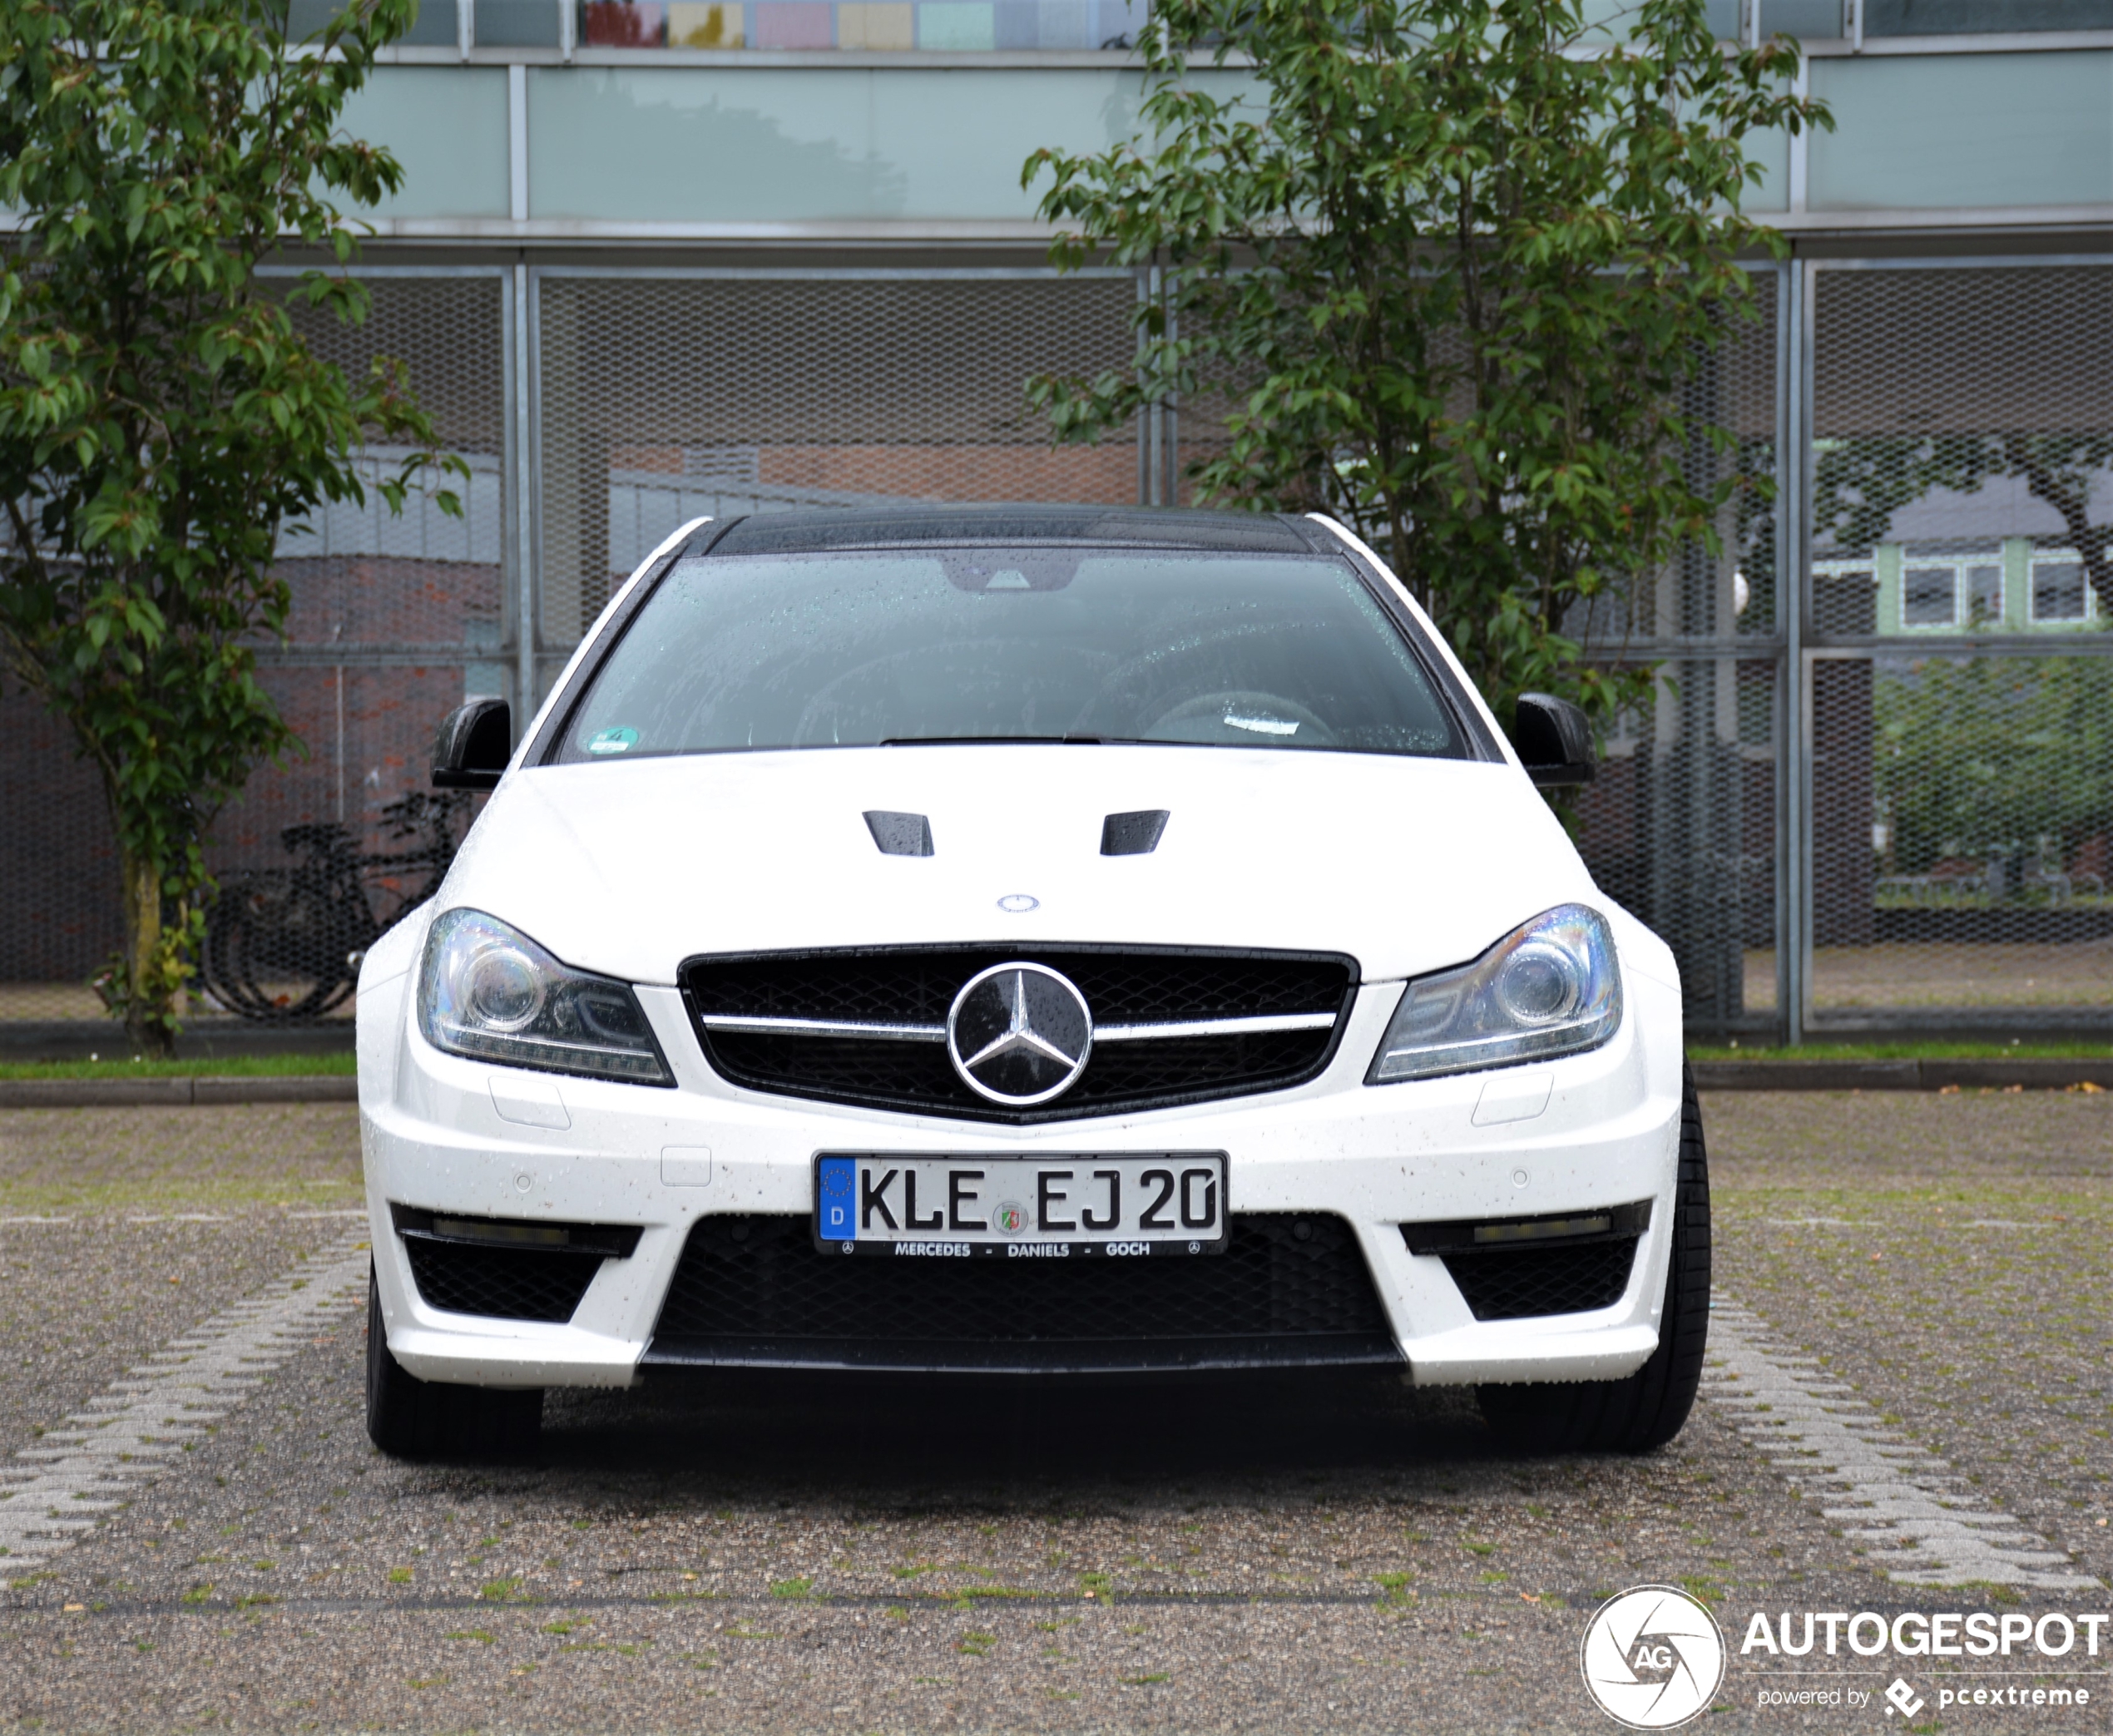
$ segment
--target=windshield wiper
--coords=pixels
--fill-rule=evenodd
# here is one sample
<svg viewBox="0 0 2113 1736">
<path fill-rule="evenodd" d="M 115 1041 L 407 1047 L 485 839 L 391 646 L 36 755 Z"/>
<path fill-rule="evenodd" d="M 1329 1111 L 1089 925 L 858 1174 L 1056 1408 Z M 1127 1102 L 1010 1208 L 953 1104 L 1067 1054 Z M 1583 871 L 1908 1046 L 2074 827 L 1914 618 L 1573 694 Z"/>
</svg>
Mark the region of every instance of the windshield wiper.
<svg viewBox="0 0 2113 1736">
<path fill-rule="evenodd" d="M 972 744 L 1101 744 L 1113 739 L 1084 734 L 1002 734 L 906 737 L 883 738 L 878 744 L 883 746 L 907 746 Z"/>
</svg>

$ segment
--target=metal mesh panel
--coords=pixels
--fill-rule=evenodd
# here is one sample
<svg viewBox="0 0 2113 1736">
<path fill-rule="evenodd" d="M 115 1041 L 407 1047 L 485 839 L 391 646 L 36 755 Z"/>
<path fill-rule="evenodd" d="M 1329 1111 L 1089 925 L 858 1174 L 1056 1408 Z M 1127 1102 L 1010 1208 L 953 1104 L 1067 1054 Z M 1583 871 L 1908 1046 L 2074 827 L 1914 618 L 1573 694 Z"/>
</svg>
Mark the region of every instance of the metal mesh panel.
<svg viewBox="0 0 2113 1736">
<path fill-rule="evenodd" d="M 1090 373 L 1126 365 L 1133 345 L 1126 318 L 1136 292 L 1131 278 L 586 278 L 541 276 L 537 304 L 542 645 L 554 653 L 574 645 L 618 581 L 667 533 L 688 518 L 815 506 L 855 507 L 904 501 L 1134 502 L 1138 493 L 1134 443 L 1056 448 L 1024 403 L 1024 382 L 1039 370 Z"/>
<path fill-rule="evenodd" d="M 120 942 L 119 867 L 99 779 L 67 727 L 10 681 L 0 705 L 0 869 L 7 891 L 0 903 L 0 1021 L 94 1019 L 102 1011 L 86 981 Z"/>
<path fill-rule="evenodd" d="M 1630 596 L 1568 623 L 1600 660 L 1660 662 L 1655 696 L 1614 729 L 1601 780 L 1576 798 L 1578 841 L 1600 883 L 1672 942 L 1697 1034 L 1775 1029 L 1785 865 L 1779 861 L 1785 609 L 1803 613 L 1810 649 L 1800 715 L 1812 765 L 1806 978 L 1817 1027 L 2107 1028 L 2113 1011 L 2113 266 L 1816 270 L 1812 450 L 1784 471 L 1811 477 L 1809 559 L 1779 560 L 1775 510 L 1752 492 L 1725 507 L 1720 556 L 1693 547 Z M 542 659 L 547 679 L 622 573 L 685 517 L 836 502 L 1164 498 L 1175 465 L 1222 438 L 1208 394 L 1160 421 L 1160 448 L 1051 448 L 1020 389 L 1035 371 L 1090 373 L 1129 365 L 1135 279 L 893 274 L 578 277 L 550 272 L 537 279 L 536 445 Z M 377 507 L 334 508 L 283 547 L 295 596 L 290 644 L 265 650 L 265 680 L 308 749 L 285 768 L 265 768 L 212 832 L 209 859 L 255 921 L 222 937 L 254 961 L 251 1010 L 281 1018 L 309 1002 L 283 913 L 302 904 L 333 913 L 316 956 L 378 925 L 427 884 L 468 814 L 418 804 L 433 723 L 468 693 L 511 694 L 515 665 L 502 282 L 496 274 L 376 279 L 373 319 L 354 333 L 301 316 L 324 352 L 360 371 L 375 353 L 402 357 L 444 441 L 471 462 L 463 522 L 418 501 L 399 519 Z M 0 905 L 0 1025 L 101 1018 L 84 979 L 119 942 L 116 858 L 96 780 L 60 726 L 12 690 L 0 699 L 0 845 L 11 893 Z M 1749 471 L 1776 464 L 1778 279 L 1762 274 L 1760 323 L 1739 330 L 1693 385 L 1690 413 L 1733 428 Z M 1698 483 L 1728 462 L 1699 445 L 1685 456 Z"/>
<path fill-rule="evenodd" d="M 1720 511 L 1715 525 L 1720 547 L 1715 555 L 1699 540 L 1685 544 L 1679 556 L 1632 591 L 1610 590 L 1571 614 L 1564 626 L 1594 654 L 1611 659 L 1640 650 L 1647 655 L 1703 644 L 1732 642 L 1754 648 L 1778 639 L 1776 505 L 1761 489 L 1738 489 Z M 1755 274 L 1751 281 L 1750 316 L 1725 314 L 1719 348 L 1700 359 L 1682 395 L 1680 408 L 1693 431 L 1680 457 L 1688 485 L 1705 495 L 1735 474 L 1769 478 L 1776 470 L 1779 284 L 1773 271 Z M 1722 428 L 1734 438 L 1731 450 L 1720 453 L 1700 432 L 1707 426 Z"/>
<path fill-rule="evenodd" d="M 1689 1026 L 1702 1035 L 1771 1031 L 1780 1016 L 1777 957 L 1779 710 L 1783 634 L 1778 611 L 1777 508 L 1763 489 L 1739 489 L 1720 510 L 1716 554 L 1696 541 L 1630 592 L 1611 592 L 1572 611 L 1563 626 L 1595 660 L 1661 663 L 1664 674 L 1651 703 L 1616 723 L 1599 779 L 1573 799 L 1577 842 L 1599 883 L 1665 937 L 1680 960 Z M 1728 316 L 1721 345 L 1697 368 L 1680 407 L 1693 425 L 1727 428 L 1735 443 L 1722 453 L 1698 434 L 1681 456 L 1689 483 L 1704 493 L 1732 474 L 1772 477 L 1777 468 L 1780 289 L 1776 273 L 1754 274 L 1751 319 Z M 1183 466 L 1224 449 L 1228 389 L 1203 393 L 1179 407 L 1179 452 Z"/>
<path fill-rule="evenodd" d="M 0 1028 L 22 1029 L 31 1021 L 93 1018 L 101 1008 L 85 982 L 119 942 L 118 864 L 98 776 L 67 729 L 4 670 L 0 670 L 0 869 L 7 894 L 0 899 Z M 12 525 L 0 514 L 0 552 L 13 548 Z M 0 238 L 0 258 L 15 252 L 15 237 Z"/>
<path fill-rule="evenodd" d="M 1652 702 L 1618 721 L 1607 741 L 1600 779 L 1578 794 L 1576 811 L 1577 843 L 1601 885 L 1666 938 L 1680 962 L 1689 1027 L 1705 1035 L 1772 1029 L 1779 1014 L 1777 963 L 1779 714 L 1782 637 L 1777 616 L 1776 509 L 1760 490 L 1738 491 L 1719 516 L 1719 553 L 1694 542 L 1630 596 L 1608 596 L 1566 624 L 1596 657 L 1664 660 Z M 1689 482 L 1704 492 L 1733 472 L 1767 477 L 1776 467 L 1779 291 L 1773 273 L 1755 279 L 1755 320 L 1737 322 L 1691 383 L 1683 408 L 1693 421 L 1724 426 L 1735 436 L 1735 450 L 1722 454 L 1697 438 L 1683 456 Z"/>
<path fill-rule="evenodd" d="M 2113 1023 L 2113 269 L 2053 265 L 2012 268 L 1821 272 L 1816 304 L 1812 590 L 1814 797 L 1813 1001 L 1816 1020 L 1834 1025 Z"/>
<path fill-rule="evenodd" d="M 472 468 L 460 521 L 416 498 L 393 518 L 371 490 L 366 505 L 334 507 L 283 537 L 281 567 L 294 591 L 288 643 L 261 650 L 265 685 L 305 747 L 284 767 L 261 766 L 208 835 L 207 861 L 226 889 L 216 913 L 216 953 L 247 961 L 235 988 L 195 998 L 189 1023 L 207 1029 L 256 1016 L 279 1021 L 301 1011 L 349 1016 L 349 972 L 334 986 L 319 981 L 435 878 L 442 835 L 458 840 L 469 815 L 465 801 L 440 808 L 426 792 L 426 753 L 439 718 L 470 693 L 506 693 L 502 317 L 499 278 L 374 279 L 372 315 L 352 330 L 304 308 L 295 321 L 317 351 L 359 375 L 377 354 L 401 359 L 443 443 L 464 454 Z M 98 784 L 60 726 L 22 696 L 0 700 L 0 799 L 12 823 L 1 830 L 11 895 L 0 903 L 0 1021 L 96 1021 L 102 1010 L 84 981 L 121 942 L 116 856 Z"/>
<path fill-rule="evenodd" d="M 975 1350 L 1004 1348 L 1025 1358 L 1062 1363 L 1086 1345 L 1127 1346 L 1143 1363 L 1176 1362 L 1176 1347 L 1245 1342 L 1253 1360 L 1284 1360 L 1299 1339 L 1386 1339 L 1387 1324 L 1353 1229 L 1334 1214 L 1237 1214 L 1223 1254 L 1191 1259 L 905 1261 L 829 1257 L 815 1249 L 806 1219 L 773 1215 L 705 1215 L 690 1233 L 655 1330 L 654 1352 L 716 1352 L 726 1360 L 884 1362 L 891 1348 L 923 1346 L 923 1366 L 972 1366 Z"/>
<path fill-rule="evenodd" d="M 267 686 L 308 752 L 284 768 L 263 768 L 214 827 L 207 859 L 226 888 L 220 925 L 239 922 L 241 900 L 278 912 L 301 931 L 297 946 L 280 937 L 276 953 L 326 972 L 436 883 L 448 850 L 466 829 L 470 804 L 458 799 L 443 809 L 428 794 L 427 754 L 438 719 L 471 695 L 507 695 L 504 563 L 506 502 L 502 281 L 491 275 L 374 280 L 371 315 L 357 329 L 304 309 L 296 322 L 315 349 L 357 378 L 380 355 L 400 361 L 443 445 L 463 457 L 472 474 L 446 482 L 462 500 L 461 517 L 443 513 L 428 493 L 392 515 L 371 487 L 365 503 L 335 505 L 282 537 L 282 566 L 294 594 L 287 645 L 265 651 Z M 251 1015 L 299 1011 L 350 1017 L 349 985 L 317 1002 L 306 971 L 219 969 L 234 947 L 209 947 L 205 1012 L 235 1006 Z M 379 450 L 367 461 L 370 475 L 398 454 Z M 333 917 L 312 934 L 318 908 Z"/>
<path fill-rule="evenodd" d="M 1709 1034 L 1773 1028 L 1778 1014 L 1776 941 L 1779 885 L 1777 823 L 1779 661 L 1775 657 L 1683 658 L 1664 665 L 1656 700 L 1646 715 L 1624 718 L 1606 743 L 1599 779 L 1581 792 L 1577 810 L 1577 843 L 1600 886 L 1666 938 L 1679 960 L 1689 1028 Z"/>
</svg>

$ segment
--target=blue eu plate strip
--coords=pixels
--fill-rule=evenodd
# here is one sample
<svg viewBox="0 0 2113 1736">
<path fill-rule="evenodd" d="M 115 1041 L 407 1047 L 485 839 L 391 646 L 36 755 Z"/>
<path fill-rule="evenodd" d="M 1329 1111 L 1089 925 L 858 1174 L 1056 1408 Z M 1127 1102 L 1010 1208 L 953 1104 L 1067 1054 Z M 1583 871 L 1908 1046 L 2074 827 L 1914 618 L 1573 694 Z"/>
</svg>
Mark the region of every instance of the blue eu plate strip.
<svg viewBox="0 0 2113 1736">
<path fill-rule="evenodd" d="M 818 1165 L 817 1233 L 823 1240 L 849 1241 L 854 1239 L 855 1182 L 855 1161 L 846 1158 L 824 1158 Z"/>
</svg>

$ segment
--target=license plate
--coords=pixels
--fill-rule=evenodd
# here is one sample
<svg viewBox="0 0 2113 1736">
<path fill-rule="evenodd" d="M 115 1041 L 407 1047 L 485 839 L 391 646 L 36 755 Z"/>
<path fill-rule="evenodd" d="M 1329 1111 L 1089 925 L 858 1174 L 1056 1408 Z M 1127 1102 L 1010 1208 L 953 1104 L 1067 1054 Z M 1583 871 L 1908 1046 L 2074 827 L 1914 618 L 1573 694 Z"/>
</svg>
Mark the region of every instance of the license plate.
<svg viewBox="0 0 2113 1736">
<path fill-rule="evenodd" d="M 1037 1258 L 1126 1258 L 1222 1253 L 1228 1233 L 1225 1153 L 1169 1153 L 1140 1155 L 1036 1157 L 822 1154 L 816 1160 L 814 1239 L 824 1251 L 902 1257 Z"/>
</svg>

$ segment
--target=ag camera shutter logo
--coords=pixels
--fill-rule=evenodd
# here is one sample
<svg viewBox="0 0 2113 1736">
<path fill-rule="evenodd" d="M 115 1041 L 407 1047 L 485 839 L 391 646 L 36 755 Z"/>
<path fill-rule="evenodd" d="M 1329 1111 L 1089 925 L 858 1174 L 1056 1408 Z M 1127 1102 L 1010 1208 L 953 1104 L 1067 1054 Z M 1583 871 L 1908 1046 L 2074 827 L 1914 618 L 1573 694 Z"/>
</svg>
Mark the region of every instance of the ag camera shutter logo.
<svg viewBox="0 0 2113 1736">
<path fill-rule="evenodd" d="M 1581 1649 L 1581 1667 L 1586 1686 L 1595 1702 L 1611 1717 L 1634 1729 L 1669 1729 L 1688 1723 L 1708 1708 L 1724 1680 L 1727 1648 L 1720 1629 L 1709 1610 L 1689 1594 L 1670 1586 L 1645 1585 L 1621 1593 L 1601 1606 L 1587 1626 Z"/>
</svg>

